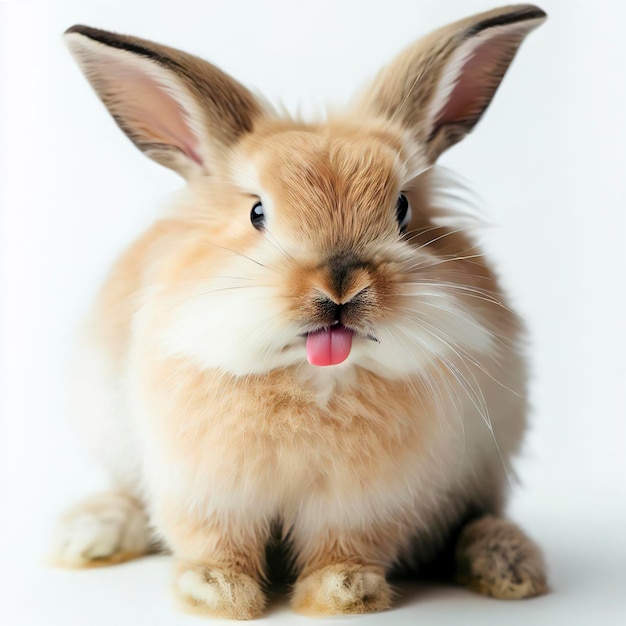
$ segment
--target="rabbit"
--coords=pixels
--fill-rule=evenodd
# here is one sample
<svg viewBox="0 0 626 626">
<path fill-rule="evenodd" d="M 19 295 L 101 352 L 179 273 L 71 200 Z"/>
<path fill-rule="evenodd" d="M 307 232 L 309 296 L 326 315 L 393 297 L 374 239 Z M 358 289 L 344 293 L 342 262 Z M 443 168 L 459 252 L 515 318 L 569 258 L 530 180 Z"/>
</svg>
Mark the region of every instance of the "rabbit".
<svg viewBox="0 0 626 626">
<path fill-rule="evenodd" d="M 98 296 L 83 333 L 76 379 L 78 415 L 89 445 L 109 476 L 111 491 L 81 501 L 60 520 L 52 551 L 57 565 L 83 567 L 119 563 L 161 548 L 172 553 L 174 592 L 184 607 L 222 618 L 247 619 L 262 615 L 266 600 L 268 545 L 282 545 L 291 573 L 293 610 L 308 615 L 358 614 L 386 610 L 392 605 L 394 575 L 440 568 L 474 591 L 501 599 L 529 598 L 547 592 L 546 569 L 540 548 L 504 515 L 512 459 L 521 444 L 527 424 L 525 330 L 461 214 L 439 206 L 435 164 L 440 154 L 471 132 L 489 104 L 524 37 L 547 18 L 536 6 L 518 5 L 491 10 L 440 28 L 403 51 L 341 112 L 311 123 L 285 116 L 216 67 L 189 54 L 145 40 L 78 25 L 67 29 L 65 39 L 77 63 L 121 129 L 151 159 L 179 173 L 188 183 L 172 207 L 120 256 Z"/>
</svg>

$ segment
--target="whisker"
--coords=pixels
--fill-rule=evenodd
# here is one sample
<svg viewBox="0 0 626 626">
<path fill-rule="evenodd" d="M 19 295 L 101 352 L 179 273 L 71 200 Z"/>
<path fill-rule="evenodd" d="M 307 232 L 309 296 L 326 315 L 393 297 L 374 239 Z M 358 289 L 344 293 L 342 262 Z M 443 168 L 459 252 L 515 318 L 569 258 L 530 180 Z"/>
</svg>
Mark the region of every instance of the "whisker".
<svg viewBox="0 0 626 626">
<path fill-rule="evenodd" d="M 255 284 L 253 285 L 242 285 L 220 288 L 211 290 L 204 292 L 199 293 L 189 297 L 189 299 L 203 296 L 208 295 L 219 292 L 237 290 L 242 289 L 246 289 L 259 288 L 264 286 L 262 285 Z"/>
<path fill-rule="evenodd" d="M 219 288 L 211 290 L 201 292 L 197 293 L 187 296 L 181 301 L 176 303 L 171 307 L 170 306 L 169 312 L 173 311 L 182 306 L 191 300 L 202 297 L 210 295 L 216 293 L 226 291 L 232 291 L 242 289 L 249 289 L 260 288 L 264 287 L 263 285 L 255 284 L 253 285 L 241 285 Z"/>
<path fill-rule="evenodd" d="M 204 242 L 200 242 L 200 246 L 201 245 L 209 247 L 212 247 L 233 253 L 252 262 L 261 267 L 272 270 L 272 268 L 270 268 L 258 261 L 236 250 L 215 244 Z"/>
<path fill-rule="evenodd" d="M 485 398 L 475 377 L 468 367 L 468 371 L 474 380 L 478 389 L 478 393 L 470 384 L 457 367 L 446 359 L 442 358 L 440 360 L 449 370 L 458 381 L 466 392 L 470 400 L 475 407 L 491 434 L 502 465 L 503 470 L 508 483 L 511 483 L 510 479 L 492 424 Z M 441 330 L 422 319 L 420 320 L 410 320 L 417 326 L 450 349 L 463 363 L 466 359 L 479 367 L 466 353 L 464 357 L 460 352 L 464 352 L 453 340 L 448 341 L 436 332 L 431 331 L 425 326 L 429 326 L 437 331 Z"/>
<path fill-rule="evenodd" d="M 267 241 L 277 249 L 284 254 L 284 256 L 290 260 L 295 262 L 295 260 L 286 250 L 280 243 L 273 233 L 266 228 L 265 227 L 263 234 Z M 273 241 L 266 236 L 269 235 L 272 237 Z"/>
<path fill-rule="evenodd" d="M 445 290 L 453 291 L 455 288 L 451 286 L 443 285 L 441 283 L 424 281 L 422 282 L 404 283 L 408 285 L 435 287 L 440 289 L 437 291 L 429 291 L 422 289 L 418 291 L 414 291 L 398 292 L 398 295 L 417 297 L 418 296 L 429 296 L 441 298 L 444 297 L 456 297 L 446 293 Z M 472 288 L 464 288 L 460 286 L 455 290 L 461 292 L 462 296 L 472 297 L 506 308 L 503 304 L 488 294 L 473 290 Z"/>
<path fill-rule="evenodd" d="M 491 435 L 497 452 L 508 484 L 511 486 L 512 482 L 498 442 L 488 410 L 484 395 L 478 384 L 477 383 L 477 388 L 480 394 L 485 411 L 484 417 L 479 408 L 475 405 L 477 409 L 483 418 L 485 424 Z M 450 370 L 453 375 L 466 390 L 471 401 L 472 400 L 472 396 L 469 390 L 471 386 L 467 380 L 453 363 L 449 363 L 444 360 L 443 361 Z M 474 379 L 475 382 L 477 382 L 470 370 L 468 370 Z"/>
<path fill-rule="evenodd" d="M 443 281 L 437 281 L 429 279 L 424 279 L 417 281 L 407 281 L 401 284 L 406 285 L 423 286 L 425 285 L 440 288 L 442 292 L 434 291 L 425 291 L 421 290 L 418 292 L 398 292 L 398 295 L 414 297 L 422 295 L 426 295 L 436 297 L 446 297 L 445 290 L 461 292 L 464 296 L 476 298 L 496 305 L 513 314 L 515 313 L 492 294 L 496 293 L 489 290 L 474 287 L 470 287 L 449 282 Z"/>
<path fill-rule="evenodd" d="M 418 170 L 412 172 L 408 172 L 406 175 L 405 182 L 402 186 L 403 189 L 408 190 L 410 189 L 416 179 L 428 171 L 434 168 L 433 164 L 426 166 L 422 167 Z"/>
<path fill-rule="evenodd" d="M 441 235 L 426 242 L 417 248 L 415 249 L 418 251 L 445 237 L 464 231 L 469 230 L 467 227 L 458 227 L 450 231 L 447 226 L 436 225 L 430 228 L 424 229 L 418 230 L 420 229 L 409 231 L 402 236 L 406 237 L 407 234 L 412 233 L 414 234 L 410 241 L 414 239 L 419 236 L 434 230 L 439 230 L 443 229 L 447 231 Z"/>
<path fill-rule="evenodd" d="M 410 321 L 411 322 L 419 324 L 420 322 L 428 324 L 443 334 L 460 352 L 459 356 L 463 358 L 479 369 L 483 373 L 494 382 L 517 397 L 523 399 L 525 397 L 509 387 L 497 379 L 489 372 L 475 359 L 453 339 L 442 329 L 426 322 L 423 318 L 419 318 L 419 321 L 413 317 Z"/>
<path fill-rule="evenodd" d="M 460 261 L 473 259 L 478 258 L 482 258 L 486 256 L 486 255 L 482 253 L 467 255 L 463 256 L 451 255 L 444 255 L 444 258 L 431 263 L 418 264 L 410 268 L 414 271 L 416 270 L 427 269 L 431 267 L 436 267 L 443 264 L 455 261 Z"/>
<path fill-rule="evenodd" d="M 469 316 L 464 316 L 464 321 L 468 322 L 474 327 L 484 332 L 485 332 L 502 346 L 506 345 L 499 335 L 493 332 L 484 326 L 477 322 Z M 418 300 L 419 304 L 428 306 L 443 311 L 447 313 L 453 313 L 450 308 L 438 305 L 434 303 L 427 300 Z M 403 310 L 411 310 L 404 307 Z"/>
<path fill-rule="evenodd" d="M 417 250 L 421 250 L 426 247 L 431 245 L 436 242 L 447 237 L 458 233 L 468 229 L 462 227 L 454 229 L 432 239 L 418 247 Z"/>
</svg>

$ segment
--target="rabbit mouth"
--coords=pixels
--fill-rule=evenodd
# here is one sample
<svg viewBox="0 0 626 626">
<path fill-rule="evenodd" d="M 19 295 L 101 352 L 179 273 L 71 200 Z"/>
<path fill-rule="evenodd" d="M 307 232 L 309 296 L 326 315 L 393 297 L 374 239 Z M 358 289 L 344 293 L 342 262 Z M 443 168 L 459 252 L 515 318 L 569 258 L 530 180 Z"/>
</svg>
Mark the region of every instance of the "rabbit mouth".
<svg viewBox="0 0 626 626">
<path fill-rule="evenodd" d="M 312 331 L 305 334 L 307 359 L 310 364 L 316 366 L 328 366 L 340 364 L 347 359 L 351 351 L 354 336 L 361 336 L 358 332 L 339 323 L 338 323 Z M 373 341 L 378 341 L 375 337 L 368 335 L 363 337 Z"/>
<path fill-rule="evenodd" d="M 346 360 L 350 354 L 354 332 L 341 324 L 339 323 L 306 334 L 306 346 L 307 360 L 311 365 L 320 366 L 336 365 Z"/>
</svg>

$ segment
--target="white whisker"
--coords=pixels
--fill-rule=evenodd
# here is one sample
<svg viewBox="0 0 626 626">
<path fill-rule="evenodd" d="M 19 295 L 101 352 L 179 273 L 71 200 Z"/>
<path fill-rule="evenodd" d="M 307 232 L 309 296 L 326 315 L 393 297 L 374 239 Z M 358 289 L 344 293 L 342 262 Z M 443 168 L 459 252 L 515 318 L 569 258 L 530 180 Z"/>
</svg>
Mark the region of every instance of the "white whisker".
<svg viewBox="0 0 626 626">
<path fill-rule="evenodd" d="M 265 226 L 263 233 L 264 236 L 267 241 L 278 250 L 283 253 L 285 257 L 291 261 L 296 261 L 286 250 L 280 243 L 273 233 Z M 272 239 L 271 241 L 268 236 L 268 234 Z"/>
<path fill-rule="evenodd" d="M 421 279 L 417 281 L 409 281 L 402 283 L 405 285 L 411 285 L 419 287 L 427 286 L 437 288 L 432 291 L 427 291 L 423 289 L 407 292 L 398 292 L 398 295 L 415 297 L 425 295 L 433 297 L 451 297 L 445 292 L 448 290 L 452 292 L 459 291 L 464 296 L 476 298 L 498 306 L 513 314 L 513 311 L 493 296 L 489 290 L 461 285 L 455 283 L 425 279 Z"/>
<path fill-rule="evenodd" d="M 201 245 L 209 247 L 212 247 L 233 253 L 234 254 L 246 259 L 252 262 L 261 267 L 275 271 L 271 268 L 256 260 L 236 250 L 215 244 L 210 243 L 206 242 L 200 242 L 200 246 Z"/>
<path fill-rule="evenodd" d="M 463 374 L 446 359 L 442 357 L 441 361 L 457 379 L 464 389 L 473 405 L 481 416 L 493 438 L 507 481 L 510 483 L 509 475 L 495 435 L 485 398 L 475 377 L 468 367 L 467 370 L 473 378 L 478 390 L 476 391 L 467 380 Z M 462 363 L 468 360 L 485 372 L 474 360 L 468 357 L 467 353 L 448 337 L 449 340 L 445 339 L 439 334 L 442 330 L 422 319 L 411 321 L 438 341 L 442 343 L 457 356 L 458 356 Z M 435 332 L 431 331 L 427 326 L 431 327 Z"/>
</svg>

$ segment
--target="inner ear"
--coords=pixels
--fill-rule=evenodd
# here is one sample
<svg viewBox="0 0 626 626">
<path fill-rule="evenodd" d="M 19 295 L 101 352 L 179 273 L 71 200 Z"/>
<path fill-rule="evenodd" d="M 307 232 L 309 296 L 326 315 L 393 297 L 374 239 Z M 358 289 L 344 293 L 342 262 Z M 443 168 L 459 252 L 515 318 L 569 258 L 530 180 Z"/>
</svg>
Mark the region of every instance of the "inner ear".
<svg viewBox="0 0 626 626">
<path fill-rule="evenodd" d="M 436 114 L 429 139 L 430 141 L 445 125 L 456 125 L 465 126 L 468 130 L 476 124 L 488 106 L 510 64 L 523 37 L 514 33 L 509 32 L 496 36 L 491 36 L 488 40 L 471 42 L 477 44 L 468 52 L 464 53 L 464 58 L 453 64 L 443 82 L 449 81 L 453 86 L 441 89 L 444 103 Z"/>
<path fill-rule="evenodd" d="M 442 152 L 459 141 L 472 130 L 488 106 L 525 36 L 545 20 L 546 15 L 540 8 L 530 5 L 516 5 L 497 9 L 466 18 L 437 30 L 410 46 L 376 77 L 369 90 L 357 102 L 355 112 L 360 115 L 382 117 L 402 124 L 425 148 L 427 160 L 433 164 Z"/>
<path fill-rule="evenodd" d="M 210 63 L 178 50 L 135 37 L 112 33 L 77 24 L 66 31 L 65 38 L 70 50 L 91 84 L 117 123 L 139 149 L 152 159 L 176 171 L 187 179 L 212 172 L 231 147 L 245 134 L 251 132 L 255 124 L 266 112 L 255 97 L 243 86 Z"/>
<path fill-rule="evenodd" d="M 174 148 L 199 165 L 203 166 L 198 138 L 191 128 L 191 112 L 186 109 L 180 101 L 185 96 L 178 91 L 176 100 L 171 93 L 177 88 L 173 85 L 168 85 L 143 71 L 139 71 L 131 66 L 112 59 L 110 65 L 106 88 L 110 98 L 115 100 L 125 109 L 115 116 L 117 122 L 135 141 L 143 150 L 152 150 L 167 146 Z"/>
</svg>

